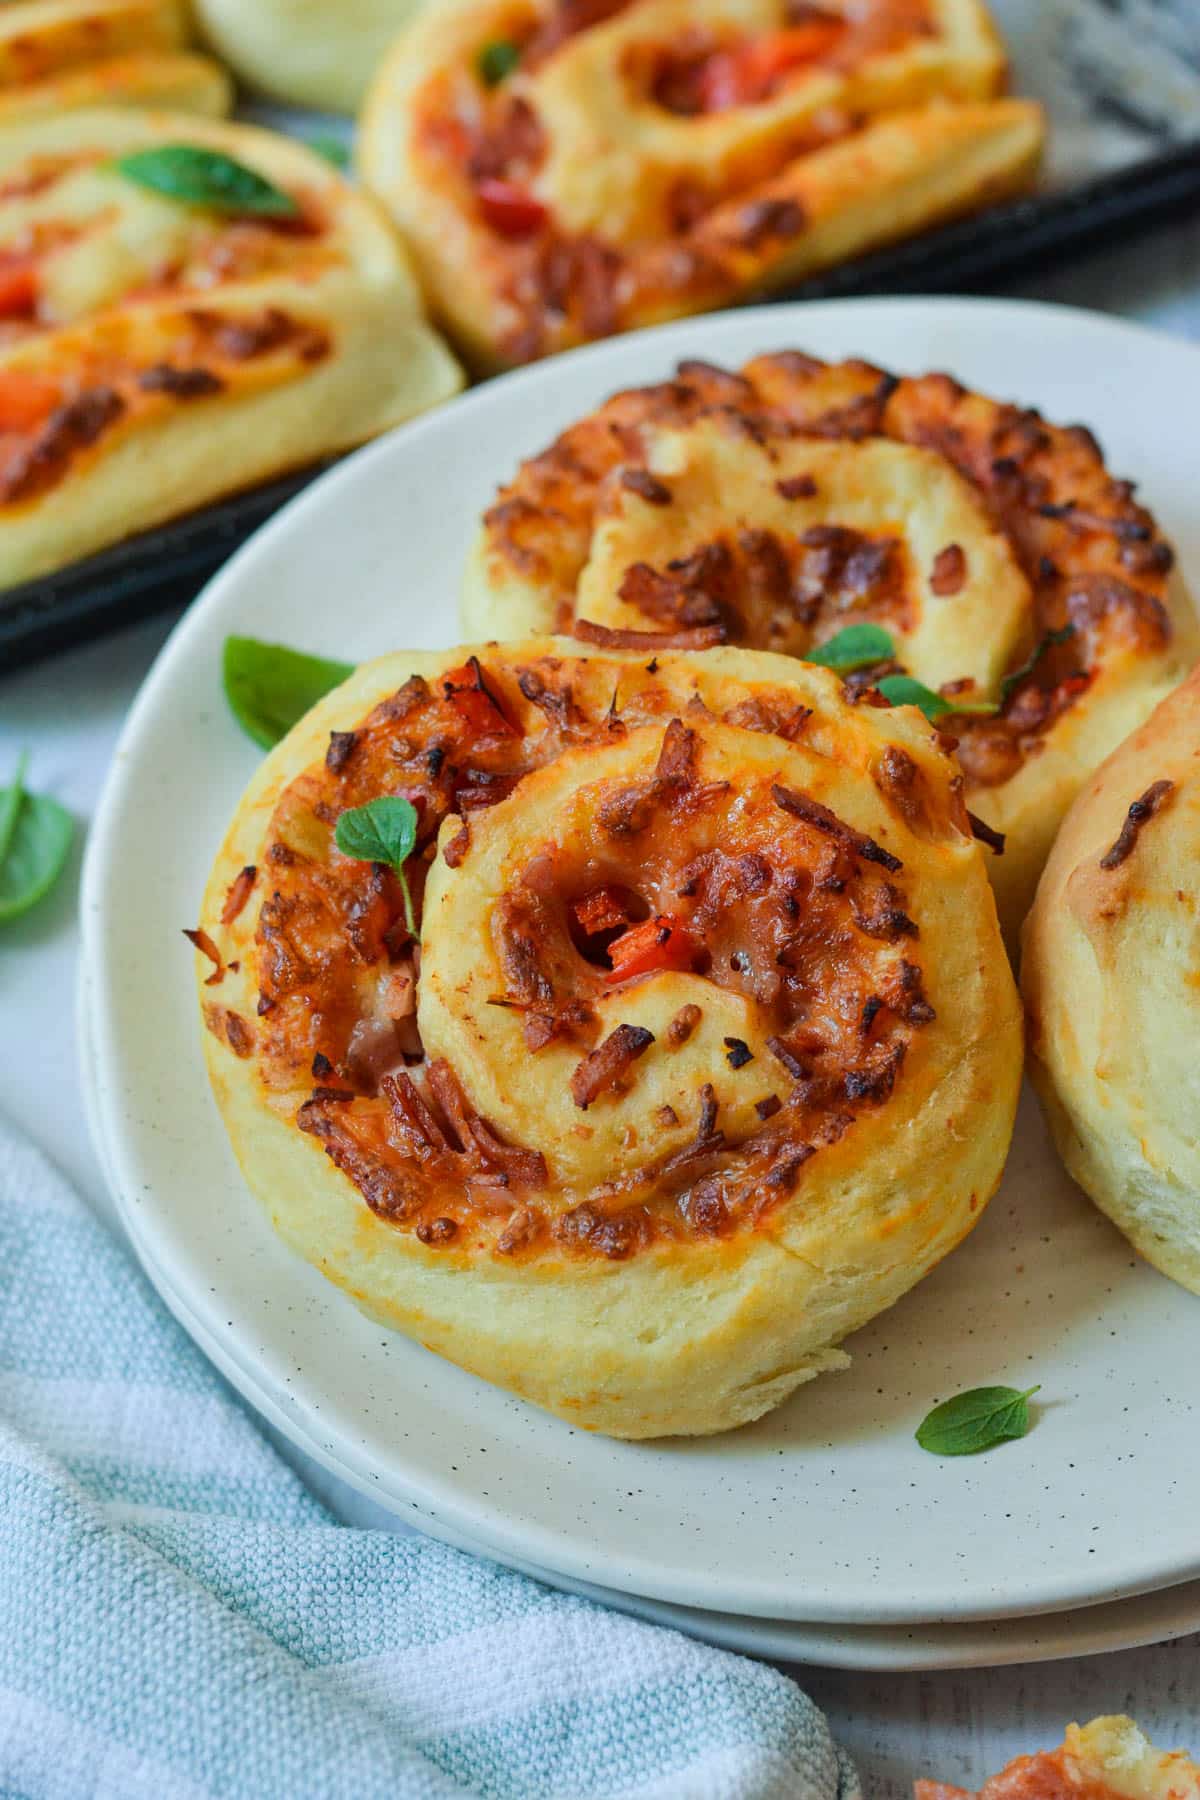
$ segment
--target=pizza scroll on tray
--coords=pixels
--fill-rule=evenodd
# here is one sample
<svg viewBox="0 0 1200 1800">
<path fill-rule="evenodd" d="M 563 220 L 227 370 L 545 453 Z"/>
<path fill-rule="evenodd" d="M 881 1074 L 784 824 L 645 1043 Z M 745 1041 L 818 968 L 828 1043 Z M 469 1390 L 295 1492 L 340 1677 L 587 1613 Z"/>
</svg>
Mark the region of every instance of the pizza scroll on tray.
<svg viewBox="0 0 1200 1800">
<path fill-rule="evenodd" d="M 148 106 L 220 116 L 231 110 L 233 83 L 218 62 L 189 49 L 189 22 L 183 0 L 13 0 L 0 7 L 0 126 L 89 106 Z"/>
<path fill-rule="evenodd" d="M 982 864 L 948 759 L 919 715 L 851 706 L 830 673 L 732 649 L 701 656 L 602 654 L 557 638 L 443 653 L 398 653 L 362 667 L 274 749 L 244 797 L 212 873 L 195 938 L 206 1051 L 216 1096 L 245 1173 L 282 1235 L 371 1314 L 459 1364 L 585 1427 L 628 1438 L 714 1432 L 760 1416 L 821 1371 L 845 1365 L 840 1340 L 902 1295 L 972 1228 L 999 1179 L 1011 1131 L 1022 1057 L 1019 1012 Z M 383 798 L 416 808 L 416 847 L 399 869 L 343 846 L 344 820 Z"/>
<path fill-rule="evenodd" d="M 423 319 L 417 288 L 393 230 L 376 205 L 303 144 L 255 128 L 172 114 L 87 110 L 0 131 L 0 586 L 26 580 L 223 495 L 356 444 L 455 392 L 462 380 L 456 364 Z M 223 197 L 215 207 L 151 188 L 122 170 L 122 159 L 183 146 L 194 176 L 195 155 L 238 164 L 239 193 L 249 179 L 251 203 Z"/>
<path fill-rule="evenodd" d="M 1009 944 L 1032 899 L 1039 872 L 1066 809 L 1092 770 L 1183 675 L 1198 654 L 1196 620 L 1167 541 L 1129 482 L 1113 477 L 1091 432 L 970 391 L 944 373 L 898 378 L 859 360 L 830 365 L 797 351 L 761 356 L 738 372 L 689 361 L 670 380 L 615 396 L 522 465 L 488 511 L 469 558 L 462 599 L 462 628 L 469 637 L 560 629 L 596 643 L 737 644 L 809 656 L 851 627 L 872 624 L 887 635 L 847 676 L 848 692 L 877 703 L 889 675 L 910 674 L 931 690 L 941 732 L 956 744 L 968 808 L 999 836 L 986 855 Z"/>
<path fill-rule="evenodd" d="M 416 254 L 434 313 L 483 370 L 520 363 L 573 344 L 775 291 L 846 259 L 1024 189 L 1036 171 L 1043 135 L 1042 113 L 1033 104 L 1003 97 L 1004 51 L 979 0 L 478 0 L 426 9 L 402 32 L 367 96 L 360 137 L 361 171 L 395 214 Z"/>
</svg>

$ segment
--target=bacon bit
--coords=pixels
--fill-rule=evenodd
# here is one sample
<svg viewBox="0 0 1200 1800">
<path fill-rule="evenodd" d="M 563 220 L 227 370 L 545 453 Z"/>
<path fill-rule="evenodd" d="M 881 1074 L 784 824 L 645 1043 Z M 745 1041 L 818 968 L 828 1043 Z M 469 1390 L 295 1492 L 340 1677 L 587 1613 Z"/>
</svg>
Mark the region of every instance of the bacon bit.
<svg viewBox="0 0 1200 1800">
<path fill-rule="evenodd" d="M 644 499 L 647 503 L 657 507 L 669 506 L 673 498 L 670 488 L 646 469 L 637 467 L 627 467 L 622 470 L 620 478 L 622 487 Z"/>
<path fill-rule="evenodd" d="M 416 1226 L 415 1235 L 422 1244 L 432 1247 L 443 1245 L 453 1240 L 458 1231 L 458 1222 L 452 1218 L 444 1216 L 429 1222 L 423 1221 Z"/>
<path fill-rule="evenodd" d="M 673 1107 L 667 1103 L 656 1110 L 655 1117 L 656 1121 L 665 1128 L 669 1128 L 679 1124 L 678 1115 Z"/>
<path fill-rule="evenodd" d="M 355 731 L 332 731 L 325 758 L 325 766 L 331 773 L 341 774 L 352 756 L 359 742 L 360 734 Z"/>
<path fill-rule="evenodd" d="M 1107 871 L 1118 867 L 1127 859 L 1134 849 L 1143 826 L 1160 811 L 1174 791 L 1176 783 L 1166 778 L 1155 782 L 1137 799 L 1130 804 L 1118 838 L 1100 860 L 1100 868 Z"/>
<path fill-rule="evenodd" d="M 622 982 L 654 972 L 692 970 L 699 949 L 690 933 L 670 915 L 658 915 L 634 926 L 608 945 L 608 954 L 613 966 L 606 979 L 610 983 Z"/>
<path fill-rule="evenodd" d="M 993 828 L 968 809 L 967 816 L 972 834 L 977 840 L 983 843 L 997 855 L 1002 855 L 1005 849 L 1006 835 Z"/>
<path fill-rule="evenodd" d="M 542 1213 L 536 1208 L 524 1207 L 514 1211 L 496 1241 L 495 1249 L 500 1255 L 510 1256 L 530 1246 L 539 1235 L 544 1222 Z"/>
<path fill-rule="evenodd" d="M 655 1041 L 654 1034 L 645 1028 L 622 1023 L 595 1049 L 580 1061 L 570 1079 L 570 1092 L 577 1107 L 584 1111 L 605 1091 L 613 1086 L 649 1048 Z"/>
<path fill-rule="evenodd" d="M 823 833 L 845 844 L 859 857 L 894 872 L 902 868 L 902 862 L 868 836 L 859 832 L 842 821 L 829 809 L 805 795 L 775 783 L 772 788 L 772 796 L 779 807 Z"/>
<path fill-rule="evenodd" d="M 103 386 L 86 391 L 55 409 L 32 442 L 11 461 L 0 482 L 0 502 L 9 503 L 26 500 L 48 487 L 58 478 L 74 454 L 90 446 L 127 411 L 125 400 L 112 388 Z"/>
<path fill-rule="evenodd" d="M 653 1173 L 659 1176 L 669 1175 L 690 1164 L 724 1150 L 726 1146 L 725 1134 L 716 1128 L 719 1106 L 714 1088 L 711 1083 L 706 1083 L 699 1089 L 700 1111 L 696 1135 L 690 1142 L 668 1156 L 653 1168 Z"/>
<path fill-rule="evenodd" d="M 724 624 L 723 600 L 727 600 L 732 573 L 732 560 L 725 546 L 718 542 L 669 565 L 664 575 L 645 562 L 634 563 L 626 569 L 618 586 L 618 597 L 657 623 L 674 628 L 690 628 Z"/>
<path fill-rule="evenodd" d="M 703 650 L 724 642 L 728 634 L 723 624 L 663 633 L 609 628 L 584 619 L 576 619 L 572 625 L 572 634 L 576 639 L 607 649 L 646 652 L 665 650 Z"/>
<path fill-rule="evenodd" d="M 191 929 L 184 928 L 183 934 L 199 952 L 211 961 L 214 966 L 213 971 L 206 979 L 204 985 L 210 987 L 218 984 L 224 979 L 225 969 L 223 959 L 213 940 L 203 928 Z"/>
<path fill-rule="evenodd" d="M 244 907 L 254 887 L 257 876 L 257 865 L 245 865 L 231 883 L 220 917 L 220 922 L 224 927 L 232 924 Z"/>
<path fill-rule="evenodd" d="M 237 1012 L 231 1009 L 226 1011 L 224 1025 L 226 1038 L 229 1046 L 239 1058 L 244 1059 L 251 1055 L 254 1045 L 254 1034 L 252 1028 Z"/>
<path fill-rule="evenodd" d="M 443 859 L 450 868 L 458 868 L 464 860 L 470 848 L 469 822 L 464 821 L 457 833 L 445 843 L 442 851 Z"/>
<path fill-rule="evenodd" d="M 210 396 L 224 390 L 226 383 L 213 372 L 200 366 L 181 369 L 163 361 L 146 369 L 138 375 L 137 385 L 143 392 L 167 394 L 174 398 L 189 400 Z"/>
<path fill-rule="evenodd" d="M 548 720 L 563 730 L 570 725 L 573 708 L 571 689 L 567 687 L 560 691 L 548 685 L 537 671 L 527 668 L 518 675 L 518 688 L 525 699 L 544 713 Z"/>
<path fill-rule="evenodd" d="M 727 1051 L 726 1059 L 730 1068 L 734 1070 L 738 1070 L 754 1060 L 753 1053 L 745 1042 L 737 1037 L 727 1036 L 722 1039 Z"/>
<path fill-rule="evenodd" d="M 766 198 L 743 206 L 736 215 L 734 228 L 738 241 L 747 248 L 756 249 L 764 242 L 774 238 L 788 238 L 797 236 L 805 229 L 807 222 L 806 209 L 800 201 L 794 198 Z"/>
<path fill-rule="evenodd" d="M 321 1052 L 316 1052 L 312 1060 L 311 1072 L 315 1080 L 323 1080 L 334 1073 L 334 1066 L 330 1059 Z"/>
<path fill-rule="evenodd" d="M 36 265 L 32 262 L 17 261 L 0 264 L 0 319 L 29 319 L 36 316 L 39 298 L 39 286 Z"/>
<path fill-rule="evenodd" d="M 607 1215 L 590 1203 L 586 1202 L 559 1217 L 554 1228 L 554 1235 L 561 1242 L 574 1247 L 586 1244 L 601 1252 L 611 1260 L 624 1260 L 640 1242 L 649 1238 L 650 1222 L 644 1211 Z"/>
<path fill-rule="evenodd" d="M 330 1159 L 360 1191 L 372 1212 L 390 1222 L 401 1222 L 411 1217 L 423 1204 L 423 1196 L 411 1177 L 399 1171 L 380 1166 L 359 1145 L 343 1124 L 329 1112 L 327 1104 L 319 1100 L 310 1100 L 297 1109 L 296 1122 L 299 1129 L 318 1138 Z"/>
<path fill-rule="evenodd" d="M 782 1102 L 777 1094 L 773 1093 L 755 1103 L 755 1111 L 760 1120 L 765 1122 L 776 1115 L 782 1109 Z"/>
<path fill-rule="evenodd" d="M 355 1092 L 348 1088 L 326 1085 L 319 1085 L 314 1088 L 310 1097 L 310 1102 L 318 1102 L 336 1104 L 346 1104 L 353 1101 L 356 1097 Z"/>
<path fill-rule="evenodd" d="M 258 315 L 238 318 L 202 310 L 193 310 L 188 316 L 211 340 L 219 352 L 234 361 L 246 361 L 279 348 L 292 340 L 315 334 L 280 308 L 270 306 Z"/>
<path fill-rule="evenodd" d="M 514 725 L 497 693 L 489 686 L 478 657 L 472 655 L 465 664 L 450 670 L 442 680 L 443 695 L 476 736 L 521 736 L 518 727 Z"/>
<path fill-rule="evenodd" d="M 716 1175 L 708 1175 L 677 1198 L 676 1205 L 681 1216 L 694 1233 L 703 1236 L 719 1236 L 729 1229 L 731 1219 L 721 1180 Z"/>
<path fill-rule="evenodd" d="M 572 909 L 575 917 L 583 931 L 590 936 L 629 924 L 631 916 L 621 890 L 609 885 L 604 885 L 594 890 L 575 903 Z"/>
<path fill-rule="evenodd" d="M 483 176 L 477 182 L 476 191 L 481 215 L 486 224 L 500 235 L 512 239 L 522 239 L 536 235 L 546 225 L 548 214 L 546 207 L 530 192 L 514 183 L 495 176 Z"/>
<path fill-rule="evenodd" d="M 904 1042 L 892 1045 L 882 1062 L 847 1071 L 842 1082 L 843 1092 L 850 1103 L 864 1101 L 879 1102 L 890 1096 L 907 1048 Z"/>
<path fill-rule="evenodd" d="M 816 479 L 810 474 L 803 473 L 777 481 L 775 485 L 777 493 L 784 499 L 797 499 L 814 497 L 818 491 Z"/>
<path fill-rule="evenodd" d="M 967 566 L 965 553 L 959 544 L 953 543 L 939 551 L 934 561 L 930 577 L 930 589 L 937 597 L 950 597 L 959 593 L 966 582 Z"/>
<path fill-rule="evenodd" d="M 793 1078 L 798 1081 L 807 1079 L 811 1072 L 808 1064 L 802 1060 L 795 1047 L 779 1036 L 773 1036 L 767 1039 L 767 1047 Z"/>
<path fill-rule="evenodd" d="M 702 1009 L 694 1003 L 687 1003 L 681 1008 L 668 1025 L 666 1033 L 667 1042 L 673 1048 L 678 1048 L 687 1042 L 702 1019 Z"/>
<path fill-rule="evenodd" d="M 408 1153 L 423 1161 L 448 1152 L 450 1145 L 436 1118 L 406 1071 L 383 1076 L 379 1089 L 386 1100 L 401 1144 Z"/>
</svg>

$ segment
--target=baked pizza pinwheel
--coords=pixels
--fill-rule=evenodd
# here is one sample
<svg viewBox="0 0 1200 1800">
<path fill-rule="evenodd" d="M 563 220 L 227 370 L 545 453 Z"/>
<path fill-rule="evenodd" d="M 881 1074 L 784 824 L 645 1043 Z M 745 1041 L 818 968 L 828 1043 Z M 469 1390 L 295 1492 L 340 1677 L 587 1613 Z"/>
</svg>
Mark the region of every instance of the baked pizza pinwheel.
<svg viewBox="0 0 1200 1800">
<path fill-rule="evenodd" d="M 73 108 L 93 106 L 148 106 L 220 116 L 229 112 L 233 95 L 231 78 L 216 61 L 188 50 L 189 22 L 183 0 L 12 0 L 0 8 L 0 127 L 25 119 L 56 116 Z"/>
<path fill-rule="evenodd" d="M 722 306 L 796 282 L 821 269 L 1024 188 L 1035 173 L 1043 137 L 1042 113 L 1030 103 L 1004 98 L 1005 54 L 980 0 L 518 0 L 466 0 L 465 4 L 426 7 L 401 34 L 367 96 L 360 132 L 360 168 L 397 218 L 416 254 L 433 310 L 470 359 L 484 370 L 517 364 L 589 339 Z"/>
<path fill-rule="evenodd" d="M 193 0 L 193 10 L 205 41 L 254 89 L 294 104 L 336 112 L 352 112 L 357 108 L 370 78 L 396 34 L 416 10 L 421 0 Z"/>
<path fill-rule="evenodd" d="M 452 357 L 423 320 L 417 288 L 393 229 L 374 203 L 304 145 L 248 126 L 138 111 L 85 110 L 0 131 L 0 587 L 31 578 L 217 497 L 362 441 L 456 391 L 462 377 Z"/>
<path fill-rule="evenodd" d="M 1022 1058 L 1019 1010 L 982 861 L 950 761 L 919 714 L 853 706 L 829 672 L 742 650 L 700 656 L 601 654 L 555 638 L 501 647 L 390 656 L 362 667 L 278 744 L 245 795 L 213 870 L 195 939 L 211 1081 L 245 1174 L 284 1236 L 370 1313 L 450 1359 L 584 1427 L 626 1437 L 714 1432 L 758 1417 L 820 1371 L 844 1365 L 841 1339 L 902 1295 L 970 1230 L 998 1181 L 1010 1137 Z"/>
<path fill-rule="evenodd" d="M 759 357 L 738 374 L 697 362 L 681 364 L 674 380 L 617 395 L 524 465 L 491 506 L 470 556 L 462 600 L 463 631 L 471 638 L 558 629 L 598 643 L 692 648 L 727 643 L 833 658 L 857 693 L 917 699 L 956 742 L 969 808 L 1007 842 L 988 853 L 1002 924 L 1012 942 L 1060 820 L 1084 779 L 1186 671 L 1198 653 L 1195 617 L 1153 517 L 1133 499 L 1133 484 L 1112 478 L 1092 434 L 968 391 L 944 373 L 899 379 L 860 361 L 828 365 L 795 351 Z M 870 623 L 860 651 L 841 634 Z"/>
<path fill-rule="evenodd" d="M 1150 1262 L 1200 1295 L 1200 1162 L 1194 1125 L 1198 1097 L 1194 1048 L 1200 1028 L 1200 934 L 1195 877 L 1200 850 L 1200 675 L 1198 670 L 1110 757 L 1076 800 L 1053 847 L 1025 928 L 1022 982 L 1028 1009 L 1031 1071 L 1067 1170 Z"/>
</svg>

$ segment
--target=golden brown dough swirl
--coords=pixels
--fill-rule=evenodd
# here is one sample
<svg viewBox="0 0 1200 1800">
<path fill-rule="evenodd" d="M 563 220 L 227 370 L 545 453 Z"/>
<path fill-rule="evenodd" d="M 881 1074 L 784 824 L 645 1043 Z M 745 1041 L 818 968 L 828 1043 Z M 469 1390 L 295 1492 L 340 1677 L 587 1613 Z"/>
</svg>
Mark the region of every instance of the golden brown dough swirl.
<svg viewBox="0 0 1200 1800">
<path fill-rule="evenodd" d="M 214 1086 L 245 1171 L 284 1235 L 372 1313 L 467 1367 L 585 1426 L 628 1437 L 714 1431 L 757 1416 L 822 1369 L 841 1365 L 840 1339 L 901 1295 L 971 1228 L 999 1177 L 1011 1129 L 1021 1058 L 1018 1012 L 986 879 L 950 762 L 918 715 L 851 706 L 829 673 L 746 652 L 650 658 L 598 654 L 555 639 L 448 654 L 399 654 L 363 667 L 274 750 L 244 799 L 211 878 L 199 925 L 205 1034 Z M 407 866 L 417 937 L 410 935 L 396 873 L 346 856 L 333 843 L 338 817 L 384 793 L 408 797 L 420 813 L 419 843 Z"/>
<path fill-rule="evenodd" d="M 1200 1293 L 1200 1169 L 1195 1124 L 1197 1031 L 1200 1027 L 1200 936 L 1195 877 L 1200 840 L 1200 674 L 1196 671 L 1100 768 L 1073 805 L 1051 854 L 1025 928 L 1022 981 L 1029 1013 L 1031 1069 L 1063 1160 L 1076 1180 L 1149 1261 L 1196 1293 Z"/>
<path fill-rule="evenodd" d="M 402 32 L 368 95 L 360 135 L 360 165 L 414 246 L 434 311 L 471 361 L 489 371 L 635 327 L 707 310 L 794 283 L 822 268 L 1024 188 L 1036 170 L 1044 129 L 1038 106 L 1004 97 L 1004 51 L 980 0 L 600 0 L 470 0 L 467 5 L 428 7 Z"/>
<path fill-rule="evenodd" d="M 858 671 L 849 686 L 860 693 L 889 671 L 901 668 L 964 709 L 943 716 L 940 727 L 957 741 L 969 809 L 1008 840 L 1003 856 L 988 855 L 1004 932 L 1013 941 L 1058 824 L 1085 777 L 1183 674 L 1197 655 L 1196 621 L 1154 517 L 1134 499 L 1133 484 L 1113 477 L 1091 432 L 967 390 L 945 373 L 900 379 L 860 360 L 828 365 L 796 351 L 758 357 L 738 373 L 690 361 L 669 381 L 616 395 L 523 465 L 487 513 L 468 564 L 462 599 L 463 630 L 470 636 L 564 629 L 594 642 L 620 643 L 631 630 L 648 644 L 743 644 L 803 656 L 852 624 L 872 620 L 891 635 L 896 662 Z"/>
</svg>

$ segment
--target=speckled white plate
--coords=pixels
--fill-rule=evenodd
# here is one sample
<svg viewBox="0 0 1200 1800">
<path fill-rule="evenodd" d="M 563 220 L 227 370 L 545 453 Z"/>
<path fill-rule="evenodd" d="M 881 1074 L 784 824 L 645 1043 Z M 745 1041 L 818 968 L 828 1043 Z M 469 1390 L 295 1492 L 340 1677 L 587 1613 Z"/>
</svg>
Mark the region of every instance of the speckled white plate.
<svg viewBox="0 0 1200 1800">
<path fill-rule="evenodd" d="M 519 1564 L 527 1574 L 600 1603 L 733 1650 L 786 1662 L 865 1671 L 926 1671 L 1025 1664 L 1135 1648 L 1182 1637 L 1200 1629 L 1200 1581 L 1069 1612 L 951 1624 L 927 1623 L 895 1626 L 837 1625 L 736 1615 L 656 1601 L 578 1581 L 526 1563 Z M 267 1395 L 241 1372 L 230 1368 L 218 1341 L 207 1336 L 158 1270 L 143 1256 L 143 1264 L 164 1300 L 218 1367 L 235 1379 L 243 1394 L 273 1423 L 285 1430 L 295 1446 L 360 1490 L 379 1497 L 359 1472 L 334 1463 L 327 1450 L 309 1441 L 292 1418 L 284 1419 Z M 113 1187 L 96 1100 L 92 983 L 81 966 L 78 988 L 77 1025 L 84 1107 L 103 1173 Z M 470 1553 L 481 1548 L 441 1527 L 438 1535 Z"/>
<path fill-rule="evenodd" d="M 662 377 L 682 354 L 738 362 L 759 351 L 797 345 L 834 357 L 855 352 L 900 369 L 948 368 L 968 382 L 1095 426 L 1118 472 L 1136 475 L 1194 575 L 1200 572 L 1200 513 L 1194 505 L 1193 421 L 1200 416 L 1200 353 L 1105 318 L 1015 303 L 882 300 L 771 308 L 712 317 L 605 344 L 486 386 L 354 457 L 307 491 L 236 556 L 175 631 L 131 711 L 92 837 L 85 875 L 84 954 L 95 981 L 96 1105 L 124 1220 L 138 1249 L 235 1381 L 315 1450 L 415 1523 L 557 1576 L 677 1604 L 760 1618 L 882 1624 L 1012 1617 L 1120 1598 L 1200 1577 L 1200 1433 L 1195 1429 L 1200 1303 L 1140 1263 L 1059 1171 L 1032 1107 L 1025 1109 L 1003 1188 L 971 1240 L 905 1301 L 852 1340 L 853 1369 L 814 1384 L 759 1424 L 716 1440 L 630 1445 L 582 1435 L 374 1326 L 277 1241 L 242 1183 L 205 1083 L 183 926 L 193 921 L 208 863 L 257 754 L 227 718 L 218 680 L 222 638 L 237 629 L 344 658 L 454 642 L 458 574 L 469 530 L 497 481 L 574 416 L 622 385 Z M 921 1453 L 911 1434 L 930 1404 L 963 1387 L 1002 1381 L 1043 1384 L 1031 1435 L 981 1458 L 944 1461 Z"/>
</svg>

